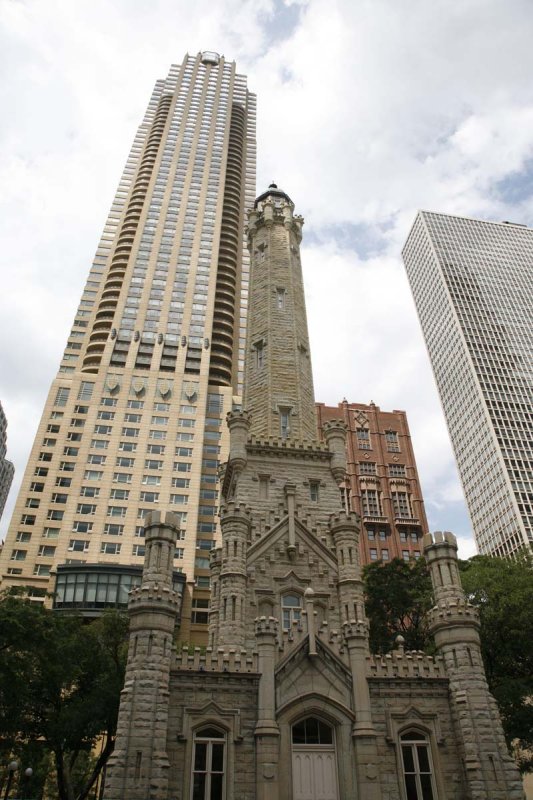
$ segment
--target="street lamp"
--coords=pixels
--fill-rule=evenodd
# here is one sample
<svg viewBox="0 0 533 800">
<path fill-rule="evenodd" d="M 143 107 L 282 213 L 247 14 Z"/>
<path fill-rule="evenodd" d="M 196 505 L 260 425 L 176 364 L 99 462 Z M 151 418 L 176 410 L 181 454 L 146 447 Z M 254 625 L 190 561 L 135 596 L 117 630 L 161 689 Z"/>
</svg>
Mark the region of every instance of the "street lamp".
<svg viewBox="0 0 533 800">
<path fill-rule="evenodd" d="M 9 763 L 7 768 L 8 770 L 8 778 L 5 792 L 4 796 L 4 800 L 8 800 L 9 793 L 15 771 L 18 769 L 18 762 L 14 760 Z"/>
</svg>

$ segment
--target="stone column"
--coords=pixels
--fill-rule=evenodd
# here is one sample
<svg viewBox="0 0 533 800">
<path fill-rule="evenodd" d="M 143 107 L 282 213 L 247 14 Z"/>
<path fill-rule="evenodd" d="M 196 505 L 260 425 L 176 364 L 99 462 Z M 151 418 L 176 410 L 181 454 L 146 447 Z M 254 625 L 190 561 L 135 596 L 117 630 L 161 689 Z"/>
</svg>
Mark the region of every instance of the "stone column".
<svg viewBox="0 0 533 800">
<path fill-rule="evenodd" d="M 380 800 L 381 792 L 378 776 L 378 760 L 376 736 L 372 720 L 370 694 L 366 673 L 366 664 L 369 651 L 369 626 L 364 607 L 364 594 L 359 555 L 359 527 L 357 514 L 343 511 L 330 517 L 330 528 L 335 545 L 338 565 L 338 596 L 344 637 L 349 656 L 353 685 L 354 708 L 356 717 L 352 732 L 358 785 L 361 799 L 370 800 Z"/>
<path fill-rule="evenodd" d="M 130 622 L 129 648 L 124 688 L 121 697 L 115 749 L 109 760 L 104 794 L 105 800 L 167 800 L 169 762 L 167 752 L 167 739 L 170 665 L 173 653 L 173 638 L 180 597 L 172 588 L 173 558 L 179 530 L 179 518 L 173 513 L 151 512 L 145 519 L 145 537 L 146 549 L 142 583 L 131 591 L 128 607 Z"/>
<path fill-rule="evenodd" d="M 229 501 L 221 508 L 222 550 L 222 559 L 218 584 L 219 588 L 218 608 L 219 612 L 218 646 L 245 647 L 246 593 L 246 563 L 250 524 L 250 517 L 245 505 Z"/>
<path fill-rule="evenodd" d="M 443 655 L 450 684 L 450 701 L 458 742 L 464 757 L 467 797 L 471 800 L 523 800 L 522 783 L 514 761 L 509 756 L 496 703 L 488 688 L 481 656 L 478 612 L 466 599 L 461 585 L 457 561 L 457 544 L 455 536 L 447 531 L 424 536 L 425 556 L 429 564 L 436 604 L 430 613 L 430 625 L 437 647 Z"/>
<path fill-rule="evenodd" d="M 328 447 L 332 454 L 330 466 L 334 478 L 339 486 L 346 478 L 346 471 L 347 467 L 346 456 L 346 446 L 347 426 L 343 421 L 337 420 L 331 420 L 324 423 L 322 427 L 323 433 Z"/>
<path fill-rule="evenodd" d="M 256 741 L 256 757 L 257 791 L 256 800 L 279 800 L 279 730 L 276 719 L 275 696 L 275 652 L 278 629 L 278 620 L 272 617 L 261 617 L 255 620 L 255 630 L 258 658 L 258 669 L 260 676 L 258 699 L 258 717 L 254 733 Z"/>
</svg>

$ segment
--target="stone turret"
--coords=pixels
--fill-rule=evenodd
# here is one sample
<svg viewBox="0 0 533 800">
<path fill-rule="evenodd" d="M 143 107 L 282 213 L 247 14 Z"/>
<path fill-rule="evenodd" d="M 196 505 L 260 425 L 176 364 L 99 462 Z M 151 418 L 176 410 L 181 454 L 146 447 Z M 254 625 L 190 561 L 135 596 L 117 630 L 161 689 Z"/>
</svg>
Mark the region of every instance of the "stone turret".
<svg viewBox="0 0 533 800">
<path fill-rule="evenodd" d="M 461 585 L 457 559 L 457 539 L 451 532 L 435 532 L 424 537 L 425 556 L 429 565 L 435 600 L 435 605 L 430 613 L 430 628 L 438 648 L 443 656 L 450 683 L 450 697 L 457 736 L 462 748 L 470 800 L 522 800 L 523 788 L 517 768 L 508 753 L 496 703 L 488 689 L 481 654 L 478 611 L 467 600 Z"/>
<path fill-rule="evenodd" d="M 106 800 L 166 800 L 168 793 L 168 773 L 170 764 L 167 753 L 167 738 L 169 699 L 169 678 L 176 618 L 180 608 L 181 596 L 172 589 L 174 552 L 179 530 L 179 518 L 173 513 L 150 512 L 145 519 L 145 558 L 141 585 L 131 591 L 128 606 L 130 625 L 128 657 L 124 688 L 122 693 L 115 748 L 108 765 L 105 793 Z"/>
<path fill-rule="evenodd" d="M 249 213 L 248 240 L 252 262 L 250 296 L 254 298 L 249 308 L 247 350 L 245 368 L 245 380 L 244 407 L 252 413 L 251 434 L 263 438 L 273 437 L 297 441 L 316 439 L 316 421 L 312 375 L 302 273 L 299 250 L 303 219 L 294 213 L 294 205 L 288 196 L 274 185 L 256 199 L 254 210 Z"/>
<path fill-rule="evenodd" d="M 217 607 L 219 616 L 217 644 L 223 646 L 244 647 L 245 641 L 246 559 L 250 526 L 250 515 L 244 505 L 229 501 L 221 509 L 222 548 L 218 587 Z"/>
</svg>

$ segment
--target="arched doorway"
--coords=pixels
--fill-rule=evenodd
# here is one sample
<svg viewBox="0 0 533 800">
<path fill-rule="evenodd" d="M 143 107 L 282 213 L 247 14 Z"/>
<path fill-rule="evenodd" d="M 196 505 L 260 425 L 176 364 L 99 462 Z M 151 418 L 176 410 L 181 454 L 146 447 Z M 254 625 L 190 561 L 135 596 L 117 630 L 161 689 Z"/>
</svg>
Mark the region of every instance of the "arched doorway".
<svg viewBox="0 0 533 800">
<path fill-rule="evenodd" d="M 338 800 L 337 760 L 336 756 L 334 730 L 330 725 L 315 717 L 307 717 L 292 725 L 292 758 L 293 800 Z"/>
</svg>

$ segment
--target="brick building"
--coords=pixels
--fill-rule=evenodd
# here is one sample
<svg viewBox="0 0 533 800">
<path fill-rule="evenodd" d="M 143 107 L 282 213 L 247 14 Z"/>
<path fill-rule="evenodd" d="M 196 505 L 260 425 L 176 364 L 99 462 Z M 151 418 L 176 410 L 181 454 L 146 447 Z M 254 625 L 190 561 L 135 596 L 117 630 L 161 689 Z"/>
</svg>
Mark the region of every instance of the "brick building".
<svg viewBox="0 0 533 800">
<path fill-rule="evenodd" d="M 346 455 L 347 459 L 347 474 L 344 488 L 346 507 L 356 512 L 361 517 L 360 551 L 362 565 L 378 560 L 388 561 L 398 557 L 407 560 L 420 557 L 422 550 L 422 537 L 429 533 L 406 413 L 402 411 L 385 412 L 372 402 L 368 405 L 344 401 L 334 408 L 321 403 L 316 404 L 318 428 L 320 432 L 324 422 L 334 419 L 342 419 L 347 427 Z"/>
</svg>

